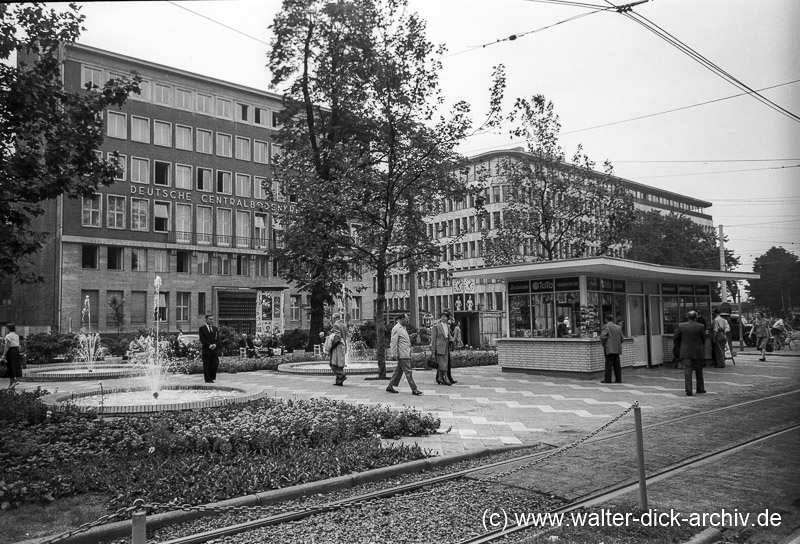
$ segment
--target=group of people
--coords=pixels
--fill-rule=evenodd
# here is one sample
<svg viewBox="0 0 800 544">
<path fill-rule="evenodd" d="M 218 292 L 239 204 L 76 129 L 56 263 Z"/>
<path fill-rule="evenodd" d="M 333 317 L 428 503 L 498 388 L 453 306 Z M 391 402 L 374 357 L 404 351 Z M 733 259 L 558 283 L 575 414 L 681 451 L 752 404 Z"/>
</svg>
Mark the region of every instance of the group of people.
<svg viewBox="0 0 800 544">
<path fill-rule="evenodd" d="M 783 348 L 785 344 L 785 338 L 790 337 L 792 332 L 791 326 L 787 322 L 790 316 L 787 316 L 787 321 L 779 317 L 775 319 L 768 318 L 761 312 L 757 312 L 750 331 L 749 336 L 756 338 L 756 347 L 761 353 L 761 357 L 759 361 L 766 362 L 766 354 L 769 348 L 771 342 L 774 349 L 779 350 Z"/>
</svg>

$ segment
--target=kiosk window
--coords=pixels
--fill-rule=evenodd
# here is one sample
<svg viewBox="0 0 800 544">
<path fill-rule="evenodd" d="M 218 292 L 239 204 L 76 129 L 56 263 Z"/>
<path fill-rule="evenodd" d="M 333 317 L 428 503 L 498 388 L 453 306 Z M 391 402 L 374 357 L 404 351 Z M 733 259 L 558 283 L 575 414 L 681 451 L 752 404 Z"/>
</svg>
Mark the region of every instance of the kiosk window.
<svg viewBox="0 0 800 544">
<path fill-rule="evenodd" d="M 509 295 L 510 337 L 523 337 L 527 338 L 531 337 L 531 309 L 529 305 L 530 299 L 530 295 Z"/>
</svg>

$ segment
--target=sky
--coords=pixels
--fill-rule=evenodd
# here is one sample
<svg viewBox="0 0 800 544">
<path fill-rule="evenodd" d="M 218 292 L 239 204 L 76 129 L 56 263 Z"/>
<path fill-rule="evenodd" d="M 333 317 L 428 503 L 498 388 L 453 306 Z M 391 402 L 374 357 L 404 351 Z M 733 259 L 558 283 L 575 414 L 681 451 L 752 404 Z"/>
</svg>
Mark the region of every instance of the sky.
<svg viewBox="0 0 800 544">
<path fill-rule="evenodd" d="M 541 94 L 553 102 L 561 123 L 560 143 L 570 157 L 579 143 L 597 164 L 610 159 L 617 176 L 713 203 L 708 211 L 730 241 L 725 245 L 741 258 L 740 271 L 752 271 L 753 260 L 775 245 L 800 256 L 800 110 L 800 35 L 791 25 L 800 20 L 800 2 L 790 0 L 653 0 L 634 6 L 632 10 L 749 87 L 787 111 L 786 115 L 760 102 L 625 15 L 612 11 L 554 3 L 550 0 L 409 0 L 409 8 L 426 19 L 429 40 L 448 48 L 441 60 L 440 86 L 446 103 L 470 102 L 476 126 L 481 124 L 487 112 L 493 67 L 502 63 L 507 70 L 506 112 L 515 98 Z M 263 90 L 271 90 L 266 62 L 271 38 L 270 25 L 282 2 L 275 0 L 242 1 L 232 0 L 197 2 L 79 2 L 87 21 L 79 43 Z M 506 128 L 496 133 L 473 136 L 460 149 L 465 155 L 524 145 L 508 137 Z M 608 0 L 581 0 L 575 3 L 609 6 Z"/>
</svg>

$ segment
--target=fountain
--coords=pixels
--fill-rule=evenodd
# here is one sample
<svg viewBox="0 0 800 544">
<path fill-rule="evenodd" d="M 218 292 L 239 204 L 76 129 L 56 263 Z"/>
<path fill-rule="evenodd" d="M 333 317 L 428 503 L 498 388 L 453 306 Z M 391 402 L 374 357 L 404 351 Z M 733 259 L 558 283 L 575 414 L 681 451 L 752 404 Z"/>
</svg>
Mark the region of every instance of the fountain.
<svg viewBox="0 0 800 544">
<path fill-rule="evenodd" d="M 138 341 L 144 350 L 129 366 L 137 377 L 138 385 L 107 389 L 100 381 L 100 390 L 59 395 L 52 401 L 56 403 L 68 403 L 83 411 L 96 410 L 102 414 L 126 414 L 202 408 L 226 404 L 252 401 L 263 396 L 264 392 L 249 392 L 244 389 L 215 385 L 189 385 L 176 383 L 171 378 L 177 373 L 186 372 L 185 362 L 172 358 L 168 353 L 166 342 L 158 340 L 160 331 L 160 321 L 158 313 L 161 282 L 160 276 L 156 276 L 154 283 L 154 315 L 153 334 Z"/>
</svg>

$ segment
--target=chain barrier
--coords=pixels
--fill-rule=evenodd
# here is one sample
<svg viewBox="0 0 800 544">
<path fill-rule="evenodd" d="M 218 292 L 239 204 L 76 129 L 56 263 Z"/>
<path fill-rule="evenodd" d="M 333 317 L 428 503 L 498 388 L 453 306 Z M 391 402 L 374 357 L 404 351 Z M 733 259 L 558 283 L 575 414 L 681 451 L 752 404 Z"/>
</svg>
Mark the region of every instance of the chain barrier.
<svg viewBox="0 0 800 544">
<path fill-rule="evenodd" d="M 142 499 L 136 499 L 132 506 L 120 509 L 115 512 L 44 541 L 40 544 L 53 544 L 111 521 L 129 519 L 129 513 L 143 508 L 149 514 L 161 512 L 184 511 L 189 512 L 240 513 L 258 512 L 259 514 L 270 513 L 277 515 L 289 512 L 299 514 L 312 513 L 321 509 L 330 510 L 363 507 L 380 502 L 405 500 L 411 497 L 417 498 L 439 493 L 439 489 L 434 488 L 424 491 L 412 490 L 389 497 L 380 497 L 332 503 L 322 502 L 312 502 L 301 507 L 289 507 L 285 505 L 215 506 L 167 503 L 147 503 Z M 481 482 L 485 484 L 495 481 L 520 471 L 537 465 L 573 449 L 602 432 L 640 405 L 636 400 L 631 406 L 600 427 L 573 442 L 555 450 L 542 457 L 485 478 Z M 463 480 L 459 482 L 454 479 L 442 483 L 454 486 L 456 490 L 474 485 L 474 481 Z"/>
</svg>

